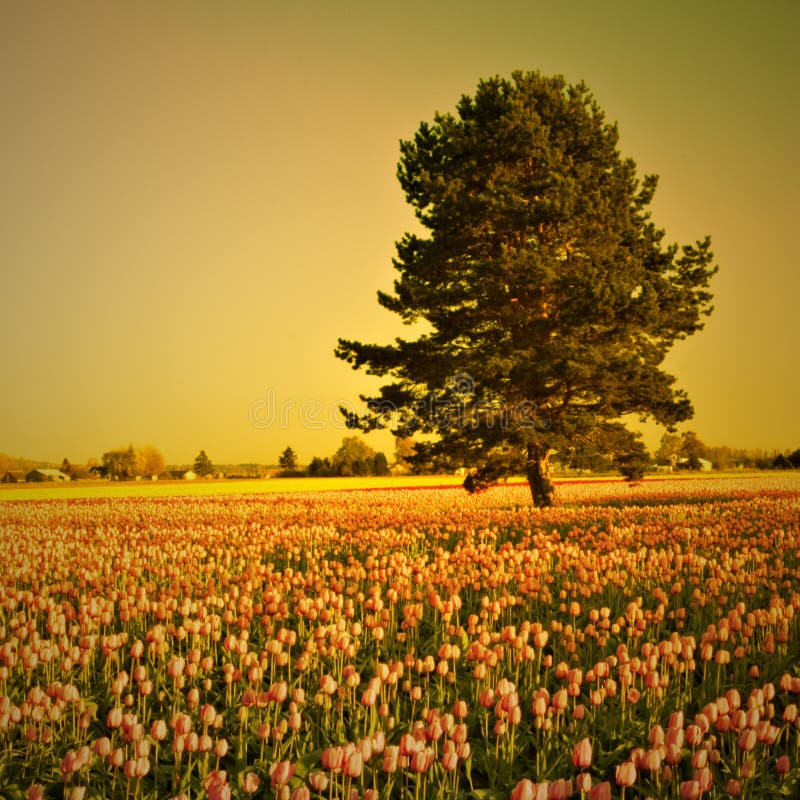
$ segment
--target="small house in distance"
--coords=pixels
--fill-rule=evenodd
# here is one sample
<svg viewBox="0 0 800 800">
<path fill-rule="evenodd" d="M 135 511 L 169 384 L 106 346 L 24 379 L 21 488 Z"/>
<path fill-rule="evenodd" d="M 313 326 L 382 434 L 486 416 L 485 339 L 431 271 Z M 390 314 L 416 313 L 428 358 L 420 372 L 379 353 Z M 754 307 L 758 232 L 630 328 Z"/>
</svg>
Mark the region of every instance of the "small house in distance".
<svg viewBox="0 0 800 800">
<path fill-rule="evenodd" d="M 25 477 L 26 481 L 31 482 L 63 482 L 70 481 L 70 477 L 58 469 L 53 469 L 39 468 L 27 473 Z"/>
<path fill-rule="evenodd" d="M 0 479 L 0 483 L 4 483 L 8 484 L 15 483 L 21 483 L 25 482 L 26 478 L 24 471 L 18 470 L 8 470 Z"/>
<path fill-rule="evenodd" d="M 703 458 L 696 458 L 694 466 L 689 458 L 679 458 L 675 465 L 675 469 L 678 470 L 692 469 L 693 465 L 696 471 L 707 472 L 712 471 L 713 467 L 712 462 Z"/>
<path fill-rule="evenodd" d="M 194 471 L 190 469 L 189 470 L 177 469 L 173 469 L 168 471 L 169 479 L 178 480 L 193 480 L 197 477 Z"/>
</svg>

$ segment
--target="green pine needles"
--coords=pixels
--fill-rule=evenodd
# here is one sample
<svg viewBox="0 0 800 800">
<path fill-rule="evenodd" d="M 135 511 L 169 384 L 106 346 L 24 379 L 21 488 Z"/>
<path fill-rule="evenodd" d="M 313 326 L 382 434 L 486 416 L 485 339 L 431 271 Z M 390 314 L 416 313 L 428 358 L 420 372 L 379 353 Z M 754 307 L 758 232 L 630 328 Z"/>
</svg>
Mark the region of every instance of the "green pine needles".
<svg viewBox="0 0 800 800">
<path fill-rule="evenodd" d="M 584 84 L 568 86 L 562 78 L 515 71 L 510 80 L 497 77 L 480 82 L 474 95 L 461 97 L 454 114 L 436 114 L 432 123 L 422 122 L 412 141 L 402 142 L 397 177 L 427 235 L 405 234 L 396 246 L 394 292 L 378 294 L 378 302 L 408 323 L 427 322 L 425 334 L 383 345 L 340 339 L 335 354 L 353 366 L 389 380 L 375 397 L 364 397 L 368 412 L 348 422 L 365 430 L 389 426 L 399 436 L 433 434 L 417 445 L 417 461 L 444 459 L 472 468 L 464 486 L 476 491 L 511 473 L 526 472 L 536 506 L 552 505 L 554 493 L 549 470 L 549 456 L 587 447 L 612 455 L 627 478 L 641 476 L 646 454 L 640 439 L 620 419 L 632 413 L 670 427 L 693 416 L 691 402 L 661 365 L 671 345 L 703 328 L 703 318 L 711 313 L 709 282 L 715 271 L 709 237 L 688 246 L 666 245 L 648 210 L 658 181 L 654 175 L 637 178 L 635 162 L 619 154 L 617 126 L 610 124 Z"/>
</svg>

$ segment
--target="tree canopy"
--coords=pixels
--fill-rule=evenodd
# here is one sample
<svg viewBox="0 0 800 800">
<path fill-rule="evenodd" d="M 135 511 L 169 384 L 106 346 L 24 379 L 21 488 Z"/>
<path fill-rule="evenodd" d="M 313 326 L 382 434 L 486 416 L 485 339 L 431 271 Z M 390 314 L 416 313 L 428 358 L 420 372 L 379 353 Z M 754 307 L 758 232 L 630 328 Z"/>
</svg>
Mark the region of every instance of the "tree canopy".
<svg viewBox="0 0 800 800">
<path fill-rule="evenodd" d="M 343 439 L 340 447 L 330 458 L 313 457 L 307 471 L 310 476 L 381 476 L 391 474 L 387 459 L 384 453 L 377 452 L 358 436 L 350 436 Z"/>
<path fill-rule="evenodd" d="M 358 436 L 351 436 L 343 439 L 340 447 L 334 454 L 331 460 L 332 469 L 335 474 L 344 476 L 355 475 L 363 476 L 373 474 L 374 461 L 376 454 L 375 450 Z"/>
<path fill-rule="evenodd" d="M 103 474 L 113 480 L 127 480 L 133 477 L 136 473 L 136 455 L 132 444 L 125 448 L 120 447 L 116 449 L 107 451 L 103 453 L 101 461 Z"/>
<path fill-rule="evenodd" d="M 208 476 L 213 474 L 215 470 L 212 462 L 204 450 L 201 450 L 194 461 L 193 470 L 199 476 Z"/>
<path fill-rule="evenodd" d="M 408 323 L 425 323 L 420 336 L 376 345 L 340 338 L 335 354 L 356 368 L 389 379 L 376 396 L 366 397 L 368 413 L 349 417 L 349 425 L 366 430 L 389 426 L 396 435 L 435 434 L 434 442 L 417 448 L 420 459 L 443 454 L 473 468 L 464 485 L 479 490 L 507 474 L 526 471 L 536 505 L 553 503 L 548 455 L 586 444 L 614 455 L 618 466 L 642 464 L 643 445 L 621 419 L 632 413 L 670 427 L 693 416 L 690 400 L 660 364 L 673 344 L 703 328 L 703 317 L 711 313 L 709 282 L 715 271 L 709 237 L 688 245 L 664 244 L 664 233 L 651 221 L 649 209 L 657 183 L 656 176 L 637 177 L 634 161 L 619 154 L 617 125 L 609 124 L 585 84 L 567 85 L 563 78 L 516 72 L 508 79 L 497 77 L 480 82 L 473 96 L 462 96 L 454 114 L 437 112 L 432 123 L 422 122 L 412 140 L 402 142 L 397 178 L 426 234 L 406 233 L 396 245 L 394 292 L 378 292 L 378 302 Z"/>
<path fill-rule="evenodd" d="M 298 461 L 296 453 L 291 446 L 287 446 L 285 450 L 281 454 L 279 458 L 279 466 L 285 470 L 296 470 L 298 466 Z"/>
<path fill-rule="evenodd" d="M 148 444 L 136 450 L 137 474 L 144 476 L 157 476 L 165 471 L 165 460 L 163 455 L 159 449 L 152 445 Z"/>
<path fill-rule="evenodd" d="M 122 447 L 103 453 L 100 467 L 95 469 L 101 474 L 114 480 L 127 480 L 137 476 L 158 476 L 165 468 L 164 458 L 160 450 L 152 445 L 145 445 L 141 448 L 134 448 L 132 444 L 126 448 Z"/>
</svg>

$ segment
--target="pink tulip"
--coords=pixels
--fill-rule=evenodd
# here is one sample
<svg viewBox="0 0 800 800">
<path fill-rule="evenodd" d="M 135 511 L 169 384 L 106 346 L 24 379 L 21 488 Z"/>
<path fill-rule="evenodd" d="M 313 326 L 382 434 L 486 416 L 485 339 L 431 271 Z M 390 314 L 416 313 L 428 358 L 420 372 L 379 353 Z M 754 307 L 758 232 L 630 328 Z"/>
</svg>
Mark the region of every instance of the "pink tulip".
<svg viewBox="0 0 800 800">
<path fill-rule="evenodd" d="M 432 751 L 425 749 L 421 749 L 414 753 L 411 758 L 411 768 L 414 772 L 421 773 L 426 772 L 430 766 L 432 761 Z"/>
<path fill-rule="evenodd" d="M 698 781 L 694 780 L 684 781 L 680 784 L 679 796 L 684 800 L 697 800 L 700 795 L 700 785 Z"/>
<path fill-rule="evenodd" d="M 702 743 L 703 733 L 699 726 L 695 724 L 691 724 L 686 727 L 686 741 L 691 747 L 696 748 Z"/>
<path fill-rule="evenodd" d="M 218 759 L 224 758 L 228 751 L 229 745 L 226 739 L 222 738 L 217 740 L 214 746 L 214 752 Z"/>
<path fill-rule="evenodd" d="M 371 737 L 372 750 L 373 754 L 382 754 L 386 745 L 386 736 L 383 730 L 377 730 Z"/>
<path fill-rule="evenodd" d="M 457 752 L 454 748 L 444 753 L 442 757 L 442 766 L 444 770 L 449 772 L 455 770 L 458 765 L 458 756 Z"/>
<path fill-rule="evenodd" d="M 465 719 L 468 715 L 468 706 L 465 700 L 461 699 L 455 702 L 453 712 L 454 716 L 460 719 Z"/>
<path fill-rule="evenodd" d="M 320 757 L 322 765 L 328 770 L 334 772 L 342 769 L 344 756 L 344 751 L 342 747 L 336 746 L 338 747 L 330 747 L 323 750 Z"/>
<path fill-rule="evenodd" d="M 94 751 L 100 758 L 107 758 L 111 752 L 112 748 L 111 740 L 107 737 L 102 737 L 94 742 Z"/>
<path fill-rule="evenodd" d="M 230 786 L 228 783 L 214 784 L 208 791 L 208 800 L 231 800 L 232 796 L 232 791 Z"/>
<path fill-rule="evenodd" d="M 107 726 L 111 728 L 119 728 L 122 724 L 123 716 L 123 712 L 122 708 L 115 706 L 108 712 L 107 719 Z"/>
<path fill-rule="evenodd" d="M 248 794 L 252 794 L 257 791 L 261 783 L 261 780 L 257 774 L 249 770 L 242 778 L 242 789 Z"/>
<path fill-rule="evenodd" d="M 349 755 L 345 764 L 344 765 L 343 773 L 350 778 L 357 778 L 361 776 L 363 765 L 363 756 L 361 752 L 356 750 Z"/>
<path fill-rule="evenodd" d="M 589 792 L 589 800 L 611 800 L 611 786 L 609 782 L 605 781 L 594 785 Z"/>
<path fill-rule="evenodd" d="M 213 725 L 217 715 L 216 709 L 210 704 L 204 704 L 200 711 L 199 717 L 204 726 L 208 727 Z"/>
<path fill-rule="evenodd" d="M 288 684 L 284 681 L 279 681 L 270 687 L 268 694 L 270 700 L 277 703 L 283 703 L 288 695 Z"/>
<path fill-rule="evenodd" d="M 665 734 L 664 729 L 659 725 L 655 725 L 649 732 L 648 740 L 653 747 L 659 746 L 665 744 Z"/>
<path fill-rule="evenodd" d="M 730 778 L 726 783 L 726 794 L 731 797 L 740 797 L 742 793 L 742 787 L 741 783 L 738 779 Z"/>
<path fill-rule="evenodd" d="M 79 769 L 78 758 L 77 752 L 75 750 L 69 749 L 63 759 L 62 759 L 60 768 L 63 775 L 68 778 Z"/>
<path fill-rule="evenodd" d="M 289 761 L 280 761 L 275 763 L 271 766 L 269 771 L 271 784 L 273 788 L 280 788 L 288 784 L 295 771 L 296 766 Z"/>
<path fill-rule="evenodd" d="M 700 788 L 700 793 L 709 792 L 713 784 L 713 776 L 711 770 L 707 767 L 703 767 L 696 770 L 694 776 Z"/>
<path fill-rule="evenodd" d="M 192 728 L 192 717 L 188 714 L 179 714 L 174 721 L 174 728 L 177 734 L 188 734 Z"/>
<path fill-rule="evenodd" d="M 309 783 L 314 790 L 320 793 L 324 793 L 327 789 L 329 784 L 329 778 L 327 774 L 318 770 L 309 773 L 308 780 Z"/>
<path fill-rule="evenodd" d="M 661 765 L 661 755 L 658 749 L 652 748 L 645 753 L 642 766 L 650 772 L 653 773 L 658 771 Z"/>
<path fill-rule="evenodd" d="M 566 800 L 573 794 L 573 786 L 572 781 L 563 778 L 559 778 L 549 784 L 547 795 L 547 800 Z"/>
<path fill-rule="evenodd" d="M 666 746 L 665 760 L 669 764 L 674 766 L 680 763 L 682 759 L 682 755 L 681 748 L 676 744 L 673 743 Z"/>
<path fill-rule="evenodd" d="M 390 745 L 385 747 L 382 766 L 383 771 L 389 774 L 392 774 L 397 771 L 400 754 L 400 748 L 396 745 Z"/>
<path fill-rule="evenodd" d="M 510 800 L 534 800 L 536 787 L 532 781 L 528 779 L 522 779 L 513 789 L 510 796 Z"/>
<path fill-rule="evenodd" d="M 154 721 L 151 725 L 150 730 L 150 734 L 155 741 L 162 741 L 166 738 L 168 731 L 167 725 L 164 720 L 159 719 Z"/>
<path fill-rule="evenodd" d="M 616 781 L 617 785 L 624 787 L 632 786 L 636 780 L 636 769 L 634 764 L 631 761 L 627 761 L 620 764 L 616 767 Z"/>
<path fill-rule="evenodd" d="M 755 747 L 757 740 L 757 735 L 755 729 L 746 729 L 740 736 L 738 740 L 738 745 L 740 749 L 746 752 L 751 752 Z"/>
<path fill-rule="evenodd" d="M 585 737 L 578 742 L 573 748 L 572 761 L 574 766 L 580 769 L 586 769 L 592 764 L 592 745 L 589 738 Z"/>
</svg>

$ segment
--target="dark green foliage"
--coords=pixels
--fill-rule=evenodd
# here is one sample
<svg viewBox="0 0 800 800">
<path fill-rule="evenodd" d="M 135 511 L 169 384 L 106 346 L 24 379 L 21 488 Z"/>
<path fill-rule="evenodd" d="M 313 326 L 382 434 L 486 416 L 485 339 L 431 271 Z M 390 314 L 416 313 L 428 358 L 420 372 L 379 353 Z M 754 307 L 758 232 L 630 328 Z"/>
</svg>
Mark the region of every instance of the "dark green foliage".
<svg viewBox="0 0 800 800">
<path fill-rule="evenodd" d="M 332 467 L 329 459 L 324 459 L 316 456 L 312 458 L 307 469 L 308 475 L 317 477 L 328 476 L 332 474 Z"/>
<path fill-rule="evenodd" d="M 383 452 L 377 452 L 372 460 L 371 469 L 371 474 L 378 476 L 386 476 L 391 474 L 386 456 Z"/>
<path fill-rule="evenodd" d="M 297 470 L 298 464 L 297 455 L 291 446 L 288 446 L 282 453 L 279 458 L 279 466 L 284 470 Z"/>
<path fill-rule="evenodd" d="M 389 474 L 388 463 L 384 454 L 377 452 L 368 445 L 358 436 L 344 437 L 341 446 L 333 456 L 331 462 L 333 474 L 344 476 L 355 476 L 384 475 Z"/>
<path fill-rule="evenodd" d="M 204 450 L 201 450 L 194 462 L 193 469 L 196 475 L 203 477 L 211 475 L 215 472 L 214 467 L 210 459 L 207 455 Z"/>
<path fill-rule="evenodd" d="M 642 442 L 632 437 L 627 447 L 619 444 L 612 461 L 620 473 L 627 481 L 636 481 L 643 478 L 650 464 L 650 457 Z"/>
<path fill-rule="evenodd" d="M 339 476 L 346 477 L 353 476 L 388 475 L 390 472 L 385 454 L 375 451 L 357 436 L 343 438 L 342 444 L 333 456 L 328 458 L 313 457 L 306 472 L 310 476 Z"/>
<path fill-rule="evenodd" d="M 596 473 L 611 472 L 614 468 L 612 458 L 600 452 L 593 448 L 583 447 L 576 448 L 569 453 L 569 457 L 566 462 L 567 466 L 571 469 Z"/>
<path fill-rule="evenodd" d="M 362 476 L 371 474 L 371 465 L 376 452 L 358 436 L 352 436 L 343 438 L 342 444 L 331 459 L 333 473 L 342 476 Z"/>
<path fill-rule="evenodd" d="M 698 435 L 692 431 L 686 431 L 682 436 L 679 453 L 688 469 L 696 470 L 700 469 L 701 465 L 700 459 L 705 457 L 707 453 L 707 449 L 704 443 L 700 441 Z"/>
<path fill-rule="evenodd" d="M 548 456 L 583 444 L 605 453 L 615 441 L 630 449 L 630 437 L 621 436 L 619 419 L 629 413 L 670 426 L 693 415 L 689 398 L 659 366 L 673 343 L 703 328 L 702 318 L 711 312 L 708 282 L 716 270 L 708 238 L 689 246 L 665 245 L 647 210 L 657 185 L 654 175 L 637 179 L 635 163 L 619 154 L 617 127 L 610 125 L 584 85 L 568 86 L 562 78 L 517 72 L 510 80 L 495 78 L 479 83 L 474 97 L 463 96 L 455 114 L 436 114 L 433 123 L 422 123 L 413 140 L 402 143 L 398 175 L 403 191 L 429 236 L 407 233 L 397 244 L 395 292 L 378 294 L 379 303 L 408 322 L 427 322 L 426 333 L 383 346 L 339 339 L 336 356 L 388 381 L 376 397 L 367 398 L 369 413 L 348 423 L 366 430 L 389 425 L 399 437 L 424 432 L 439 435 L 424 455 L 430 460 L 444 455 L 474 469 L 467 488 L 480 488 L 513 471 L 527 472 L 536 505 L 549 505 L 553 498 Z"/>
</svg>

